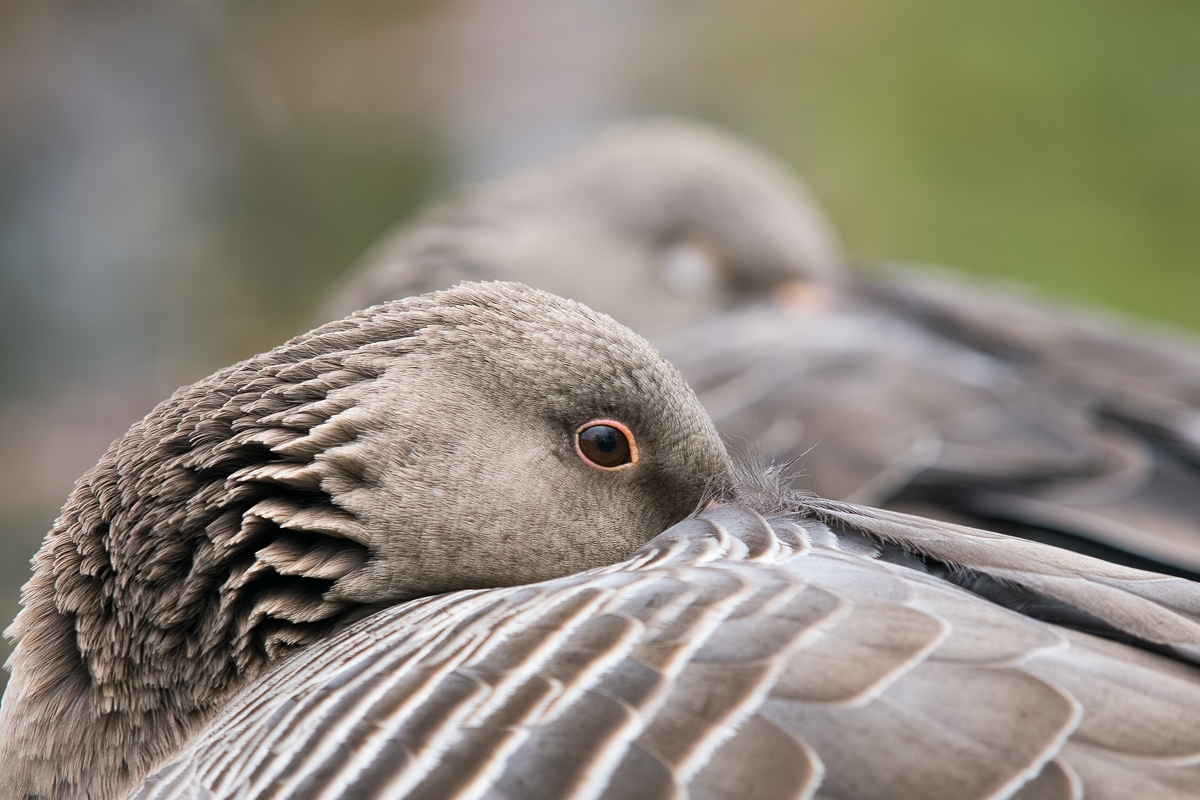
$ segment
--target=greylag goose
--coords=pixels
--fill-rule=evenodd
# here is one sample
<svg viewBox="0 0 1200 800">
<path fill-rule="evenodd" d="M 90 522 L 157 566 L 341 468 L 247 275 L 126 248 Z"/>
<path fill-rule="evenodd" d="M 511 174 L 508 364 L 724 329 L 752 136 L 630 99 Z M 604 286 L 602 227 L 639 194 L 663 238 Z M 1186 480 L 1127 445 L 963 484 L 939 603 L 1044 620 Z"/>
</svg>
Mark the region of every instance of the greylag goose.
<svg viewBox="0 0 1200 800">
<path fill-rule="evenodd" d="M 909 269 L 847 270 L 830 226 L 804 189 L 776 161 L 727 136 L 691 123 L 660 122 L 625 125 L 557 161 L 472 189 L 400 230 L 357 272 L 328 308 L 343 310 L 478 277 L 520 280 L 591 304 L 649 336 L 692 385 L 722 433 L 751 441 L 773 460 L 802 457 L 799 486 L 825 497 L 888 507 L 1018 534 L 1135 566 L 1200 578 L 1200 344 L 1181 336 L 1174 337 L 1018 291 L 977 286 L 943 275 Z"/>
<path fill-rule="evenodd" d="M 574 303 L 515 284 L 468 285 L 375 308 L 327 325 L 179 391 L 132 427 L 79 482 L 37 556 L 13 628 L 12 676 L 0 707 L 0 798 L 121 798 L 185 744 L 234 694 L 296 650 L 374 608 L 458 589 L 529 583 L 617 562 L 696 508 L 708 483 L 729 471 L 728 456 L 706 414 L 679 375 L 646 342 L 610 319 Z"/>
<path fill-rule="evenodd" d="M 1002 535 L 791 494 L 760 473 L 738 479 L 711 423 L 680 376 L 638 336 L 580 305 L 512 284 L 470 284 L 361 311 L 180 391 L 132 428 L 80 482 L 40 552 L 15 627 L 14 675 L 0 709 L 0 783 L 5 797 L 275 798 L 458 797 L 1045 797 L 1192 796 L 1199 790 L 1200 586 Z"/>
</svg>

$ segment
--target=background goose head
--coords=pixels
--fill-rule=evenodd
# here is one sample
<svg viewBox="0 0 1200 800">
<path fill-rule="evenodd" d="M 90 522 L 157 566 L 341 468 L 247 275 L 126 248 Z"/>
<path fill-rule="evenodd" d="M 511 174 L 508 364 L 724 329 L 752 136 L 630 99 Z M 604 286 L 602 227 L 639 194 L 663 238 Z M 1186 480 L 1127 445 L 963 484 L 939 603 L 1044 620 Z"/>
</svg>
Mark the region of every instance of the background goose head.
<svg viewBox="0 0 1200 800">
<path fill-rule="evenodd" d="M 784 282 L 832 282 L 839 278 L 843 253 L 831 225 L 814 200 L 784 166 L 768 155 L 708 126 L 676 119 L 623 124 L 573 151 L 522 172 L 470 188 L 387 237 L 320 310 L 321 322 L 372 304 L 443 288 L 462 280 L 515 280 L 565 296 L 583 298 L 592 306 L 647 335 L 670 329 L 714 311 L 763 299 Z"/>
<path fill-rule="evenodd" d="M 9 632 L 17 646 L 0 716 L 0 797 L 119 797 L 169 756 L 240 687 L 282 656 L 370 608 L 437 591 L 537 581 L 620 560 L 694 509 L 711 480 L 729 471 L 728 457 L 706 414 L 678 374 L 646 342 L 610 319 L 571 302 L 515 284 L 472 284 L 374 308 L 333 323 L 179 391 L 131 429 L 78 484 L 35 561 L 35 574 L 23 592 L 24 609 Z M 579 430 L 598 420 L 632 441 L 628 456 L 609 441 L 579 443 Z"/>
</svg>

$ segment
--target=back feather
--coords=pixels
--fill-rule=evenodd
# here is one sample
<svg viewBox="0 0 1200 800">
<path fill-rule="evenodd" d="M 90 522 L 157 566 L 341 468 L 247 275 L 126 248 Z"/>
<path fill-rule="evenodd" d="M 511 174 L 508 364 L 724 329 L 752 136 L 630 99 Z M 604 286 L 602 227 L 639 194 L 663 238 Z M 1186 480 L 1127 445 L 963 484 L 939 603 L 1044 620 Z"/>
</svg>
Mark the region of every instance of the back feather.
<svg viewBox="0 0 1200 800">
<path fill-rule="evenodd" d="M 813 499 L 796 514 L 769 518 L 724 505 L 672 527 L 623 564 L 530 586 L 453 593 L 389 609 L 353 625 L 325 645 L 308 649 L 242 693 L 176 762 L 151 779 L 135 797 L 142 800 L 190 797 L 624 798 L 691 797 L 1017 798 L 1194 797 L 1200 790 L 1200 731 L 1192 722 L 1200 711 L 1200 671 L 1193 665 L 1200 634 L 1200 588 L 1190 582 L 1129 569 L 1029 542 L 871 509 Z M 1076 630 L 1068 613 L 1052 624 L 1005 605 L 1005 598 L 1031 595 L 1106 623 L 1105 636 Z M 1013 590 L 986 597 L 964 588 L 973 573 Z"/>
</svg>

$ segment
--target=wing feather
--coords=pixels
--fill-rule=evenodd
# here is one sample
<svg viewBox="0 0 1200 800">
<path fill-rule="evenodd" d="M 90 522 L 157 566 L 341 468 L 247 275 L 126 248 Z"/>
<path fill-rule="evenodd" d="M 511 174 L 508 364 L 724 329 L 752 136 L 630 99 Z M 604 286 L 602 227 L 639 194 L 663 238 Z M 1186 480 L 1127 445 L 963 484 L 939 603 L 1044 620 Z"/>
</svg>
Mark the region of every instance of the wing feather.
<svg viewBox="0 0 1200 800">
<path fill-rule="evenodd" d="M 770 699 L 762 711 L 769 720 L 807 742 L 825 764 L 826 774 L 820 793 L 835 797 L 876 798 L 913 797 L 959 799 L 1004 796 L 1038 773 L 1043 763 L 1055 754 L 1079 717 L 1077 704 L 1062 691 L 1016 668 L 980 669 L 965 665 L 928 661 L 904 675 L 884 691 L 877 702 L 855 707 L 819 706 Z"/>
<path fill-rule="evenodd" d="M 1200 671 L 1188 655 L 1200 645 L 1200 587 L 997 534 L 824 501 L 811 501 L 797 516 L 770 521 L 728 506 L 666 532 L 626 563 L 536 585 L 455 593 L 389 608 L 350 626 L 325 644 L 305 650 L 243 694 L 138 796 L 139 800 L 192 797 L 627 798 L 1018 798 L 1035 800 L 1141 796 L 1188 797 L 1200 792 L 1200 736 L 1191 722 L 1200 710 Z M 1045 602 L 1078 611 L 1048 624 L 1027 603 L 1038 592 L 1055 595 Z M 971 575 L 984 575 L 1013 591 L 972 591 Z M 1105 638 L 1086 632 L 1094 619 L 1106 619 Z"/>
</svg>

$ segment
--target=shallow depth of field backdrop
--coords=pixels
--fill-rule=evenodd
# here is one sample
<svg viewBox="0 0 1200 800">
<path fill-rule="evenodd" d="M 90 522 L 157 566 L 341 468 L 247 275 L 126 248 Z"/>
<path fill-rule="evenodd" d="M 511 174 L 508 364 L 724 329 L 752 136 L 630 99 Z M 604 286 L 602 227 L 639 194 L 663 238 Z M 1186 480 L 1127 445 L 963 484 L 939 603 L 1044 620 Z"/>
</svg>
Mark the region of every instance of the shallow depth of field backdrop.
<svg viewBox="0 0 1200 800">
<path fill-rule="evenodd" d="M 105 0 L 7 0 L 0 9 L 0 618 L 11 619 L 31 555 L 73 484 L 115 438 L 173 389 L 305 330 L 316 300 L 388 226 L 442 190 L 525 163 L 625 116 L 669 111 L 722 124 L 774 151 L 803 176 L 832 215 L 854 259 L 924 262 L 1041 285 L 1064 295 L 1200 332 L 1200 5 L 1156 0 L 1134 4 L 1100 0 L 741 0 L 342 0 Z"/>
</svg>

